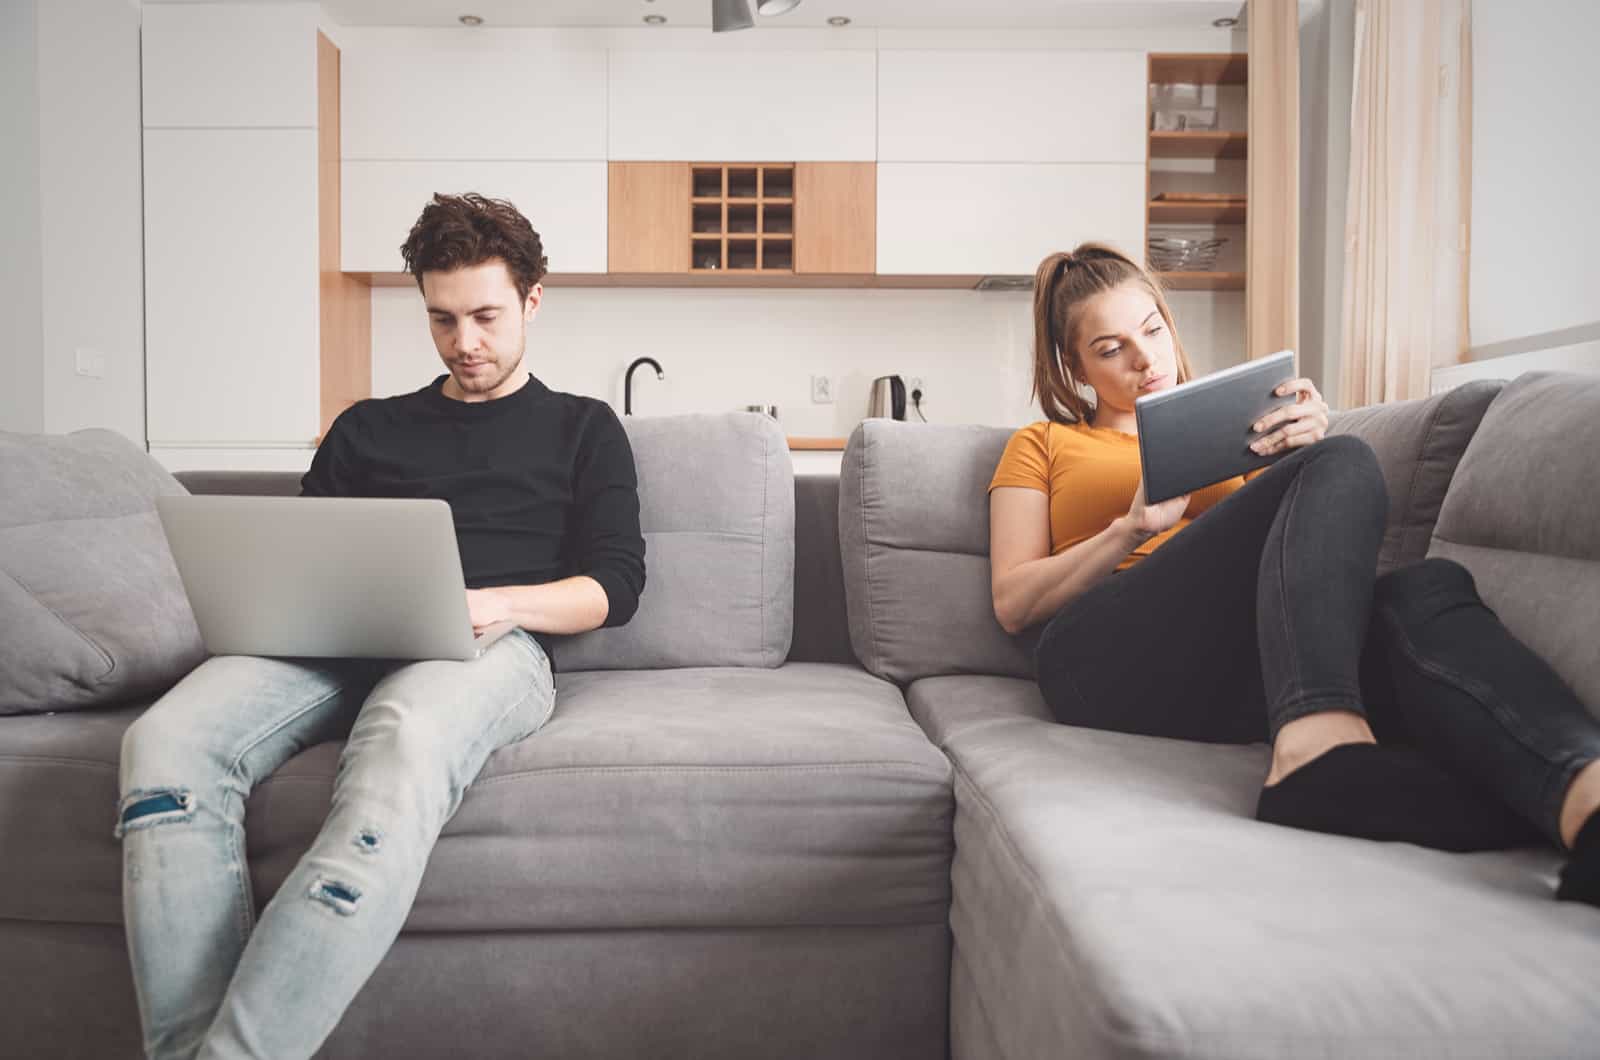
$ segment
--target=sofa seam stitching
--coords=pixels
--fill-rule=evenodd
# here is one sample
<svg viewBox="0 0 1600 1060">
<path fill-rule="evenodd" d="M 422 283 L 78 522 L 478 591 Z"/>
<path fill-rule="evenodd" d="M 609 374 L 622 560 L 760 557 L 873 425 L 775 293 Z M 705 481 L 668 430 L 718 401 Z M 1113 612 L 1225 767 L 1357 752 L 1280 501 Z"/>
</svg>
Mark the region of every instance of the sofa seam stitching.
<svg viewBox="0 0 1600 1060">
<path fill-rule="evenodd" d="M 61 614 L 43 601 L 35 590 L 31 588 L 10 570 L 0 569 L 0 572 L 42 609 L 51 615 L 64 627 L 80 639 L 104 662 L 106 670 L 95 679 L 96 684 L 102 684 L 116 672 L 116 662 L 105 649 L 86 634 L 81 628 L 70 622 Z"/>
</svg>

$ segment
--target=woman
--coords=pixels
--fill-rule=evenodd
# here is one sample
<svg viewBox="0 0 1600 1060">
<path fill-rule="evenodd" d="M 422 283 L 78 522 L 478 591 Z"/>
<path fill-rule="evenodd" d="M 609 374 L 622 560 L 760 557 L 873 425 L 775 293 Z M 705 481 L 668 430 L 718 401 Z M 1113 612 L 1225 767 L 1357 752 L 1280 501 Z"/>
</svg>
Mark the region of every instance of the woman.
<svg viewBox="0 0 1600 1060">
<path fill-rule="evenodd" d="M 1282 457 L 1267 469 L 1157 504 L 1147 504 L 1141 482 L 1134 400 L 1193 375 L 1159 286 L 1144 269 L 1108 246 L 1089 244 L 1045 258 L 1036 277 L 1034 391 L 1047 418 L 1014 434 L 990 485 L 992 588 L 995 616 L 1010 633 L 1044 623 L 1036 653 L 1038 686 L 1059 722 L 1140 734 L 1217 742 L 1272 742 L 1272 762 L 1256 811 L 1264 822 L 1463 851 L 1519 845 L 1542 834 L 1570 853 L 1557 896 L 1600 905 L 1600 725 L 1545 663 L 1509 634 L 1479 598 L 1466 568 L 1437 558 L 1376 578 L 1376 562 L 1387 511 L 1386 489 L 1372 450 L 1350 435 L 1325 438 L 1329 409 L 1312 381 L 1297 378 L 1278 390 L 1298 400 L 1263 416 L 1253 450 Z"/>
</svg>

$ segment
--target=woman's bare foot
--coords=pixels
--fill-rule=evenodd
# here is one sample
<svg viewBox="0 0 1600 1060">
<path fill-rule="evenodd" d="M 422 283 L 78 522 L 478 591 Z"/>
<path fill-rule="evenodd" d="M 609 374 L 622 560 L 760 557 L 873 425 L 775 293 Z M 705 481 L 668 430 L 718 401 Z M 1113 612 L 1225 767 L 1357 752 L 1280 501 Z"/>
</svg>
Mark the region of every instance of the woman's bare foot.
<svg viewBox="0 0 1600 1060">
<path fill-rule="evenodd" d="M 1272 762 L 1265 786 L 1274 786 L 1297 769 L 1337 746 L 1355 743 L 1376 743 L 1375 738 L 1364 716 L 1349 710 L 1329 710 L 1305 716 L 1282 726 L 1274 743 Z"/>
<path fill-rule="evenodd" d="M 1572 849 L 1582 828 L 1600 809 L 1600 760 L 1595 760 L 1580 770 L 1570 785 L 1562 807 L 1558 825 L 1562 842 L 1568 850 Z"/>
</svg>

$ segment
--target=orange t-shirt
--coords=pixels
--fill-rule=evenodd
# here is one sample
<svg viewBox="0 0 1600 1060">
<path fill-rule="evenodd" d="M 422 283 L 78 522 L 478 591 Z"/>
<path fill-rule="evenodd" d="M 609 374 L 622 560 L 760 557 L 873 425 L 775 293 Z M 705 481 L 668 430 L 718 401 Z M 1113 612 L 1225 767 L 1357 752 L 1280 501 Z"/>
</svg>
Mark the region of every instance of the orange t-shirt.
<svg viewBox="0 0 1600 1060">
<path fill-rule="evenodd" d="M 1020 487 L 1044 491 L 1048 499 L 1052 556 L 1099 533 L 1127 512 L 1140 481 L 1141 465 L 1137 436 L 1108 428 L 1040 421 L 1017 430 L 1007 445 L 989 487 Z M 1149 539 L 1122 560 L 1116 570 L 1125 570 L 1144 558 L 1199 516 L 1242 486 L 1245 478 L 1235 477 L 1194 492 L 1182 518 L 1173 528 Z"/>
</svg>

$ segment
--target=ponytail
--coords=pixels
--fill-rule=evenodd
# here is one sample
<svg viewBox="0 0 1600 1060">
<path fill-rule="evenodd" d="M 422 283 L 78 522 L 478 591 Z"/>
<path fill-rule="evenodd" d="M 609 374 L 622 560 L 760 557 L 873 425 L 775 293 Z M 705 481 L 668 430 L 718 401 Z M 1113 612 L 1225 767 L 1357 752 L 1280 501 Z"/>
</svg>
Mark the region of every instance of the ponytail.
<svg viewBox="0 0 1600 1060">
<path fill-rule="evenodd" d="M 1083 243 L 1072 251 L 1048 254 L 1036 271 L 1034 293 L 1034 366 L 1032 396 L 1038 400 L 1047 419 L 1057 423 L 1089 422 L 1094 410 L 1078 386 L 1079 355 L 1073 347 L 1072 326 L 1078 309 L 1088 298 L 1127 283 L 1138 284 L 1150 293 L 1172 336 L 1177 360 L 1177 383 L 1189 380 L 1193 373 L 1175 327 L 1161 285 L 1149 271 L 1107 244 Z"/>
</svg>

